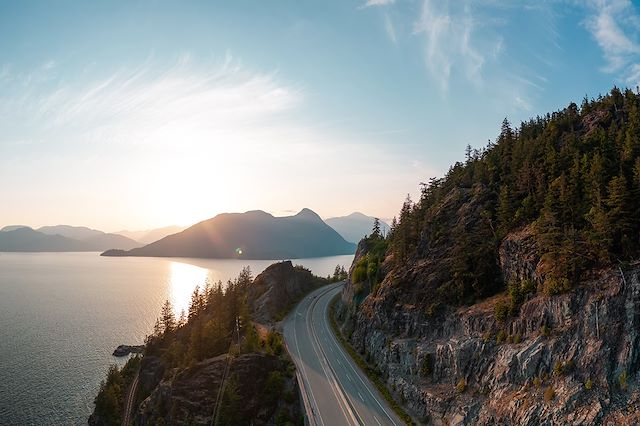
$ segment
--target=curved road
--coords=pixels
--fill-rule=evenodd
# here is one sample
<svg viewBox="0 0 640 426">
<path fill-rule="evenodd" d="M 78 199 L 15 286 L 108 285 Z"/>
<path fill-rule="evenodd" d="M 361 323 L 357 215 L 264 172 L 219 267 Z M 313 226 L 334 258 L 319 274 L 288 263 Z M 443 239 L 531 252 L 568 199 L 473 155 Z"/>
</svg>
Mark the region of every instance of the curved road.
<svg viewBox="0 0 640 426">
<path fill-rule="evenodd" d="M 395 425 L 399 426 L 404 424 L 386 402 L 366 376 L 351 359 L 334 335 L 329 322 L 328 312 L 331 299 L 341 291 L 343 283 L 323 287 L 313 292 L 302 300 L 284 322 L 284 336 L 287 347 L 295 363 L 308 418 L 311 425 L 329 426 L 350 425 Z"/>
</svg>

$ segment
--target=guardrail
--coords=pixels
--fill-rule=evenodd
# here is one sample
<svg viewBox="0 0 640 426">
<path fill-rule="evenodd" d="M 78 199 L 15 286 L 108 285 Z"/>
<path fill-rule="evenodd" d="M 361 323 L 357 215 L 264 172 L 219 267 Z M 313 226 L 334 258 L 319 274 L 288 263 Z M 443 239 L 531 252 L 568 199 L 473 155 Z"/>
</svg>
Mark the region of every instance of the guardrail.
<svg viewBox="0 0 640 426">
<path fill-rule="evenodd" d="M 302 401 L 305 413 L 304 417 L 305 425 L 312 426 L 317 426 L 317 423 L 315 419 L 315 413 L 311 405 L 307 394 L 306 387 L 304 380 L 300 373 L 299 368 L 296 364 L 296 381 L 297 379 L 299 393 Z M 285 348 L 293 361 L 295 359 L 291 356 L 292 352 L 290 350 L 285 340 Z"/>
</svg>

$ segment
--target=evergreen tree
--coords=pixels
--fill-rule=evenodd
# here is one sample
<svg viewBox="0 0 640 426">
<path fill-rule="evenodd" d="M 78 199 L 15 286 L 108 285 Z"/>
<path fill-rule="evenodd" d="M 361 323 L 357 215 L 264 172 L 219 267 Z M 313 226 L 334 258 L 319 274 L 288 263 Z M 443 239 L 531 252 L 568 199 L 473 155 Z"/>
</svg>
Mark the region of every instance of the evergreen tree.
<svg viewBox="0 0 640 426">
<path fill-rule="evenodd" d="M 176 321 L 171 302 L 167 299 L 163 305 L 161 312 L 160 323 L 163 334 L 167 334 L 173 331 L 176 325 Z"/>
<path fill-rule="evenodd" d="M 629 258 L 632 254 L 632 243 L 637 240 L 632 234 L 634 227 L 634 223 L 637 219 L 630 216 L 630 193 L 627 186 L 627 182 L 625 176 L 616 176 L 610 182 L 608 186 L 608 196 L 606 202 L 608 209 L 607 219 L 612 237 L 613 251 L 625 258 Z"/>
<path fill-rule="evenodd" d="M 371 237 L 375 239 L 378 239 L 382 237 L 380 225 L 380 222 L 378 218 L 374 218 L 374 221 L 372 230 Z"/>
</svg>

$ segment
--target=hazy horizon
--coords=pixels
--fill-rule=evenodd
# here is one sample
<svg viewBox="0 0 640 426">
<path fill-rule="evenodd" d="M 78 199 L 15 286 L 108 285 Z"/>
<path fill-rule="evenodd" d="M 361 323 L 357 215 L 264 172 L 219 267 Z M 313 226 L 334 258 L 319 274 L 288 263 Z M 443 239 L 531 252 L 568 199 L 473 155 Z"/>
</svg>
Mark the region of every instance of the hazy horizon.
<svg viewBox="0 0 640 426">
<path fill-rule="evenodd" d="M 159 228 L 168 224 L 188 225 L 226 211 L 239 212 L 259 208 L 278 216 L 310 206 L 324 218 L 361 211 L 388 219 L 397 214 L 407 193 L 418 196 L 419 183 L 444 174 L 455 161 L 463 161 L 465 146 L 481 147 L 497 136 L 504 116 L 515 123 L 609 91 L 613 85 L 635 87 L 640 79 L 638 9 L 631 1 L 539 2 L 519 1 L 510 3 L 361 0 L 318 4 L 237 2 L 221 4 L 195 1 L 179 3 L 111 2 L 107 4 L 66 2 L 4 3 L 0 8 L 0 188 L 3 198 L 2 223 L 39 225 L 74 224 L 110 231 Z"/>
<path fill-rule="evenodd" d="M 64 223 L 46 223 L 34 225 L 26 223 L 0 223 L 0 229 L 10 226 L 24 226 L 29 227 L 35 230 L 47 226 L 62 226 L 83 227 L 108 233 L 131 232 L 140 232 L 153 231 L 159 229 L 173 227 L 179 227 L 186 228 L 202 221 L 210 219 L 220 214 L 237 213 L 243 213 L 260 210 L 264 211 L 276 217 L 285 217 L 295 215 L 301 210 L 309 207 L 304 207 L 297 211 L 289 210 L 277 213 L 270 212 L 262 209 L 251 209 L 240 212 L 219 212 L 212 216 L 200 219 L 192 223 L 182 224 L 175 223 L 163 225 L 154 228 L 134 229 L 130 228 L 104 229 L 84 224 Z M 320 216 L 323 221 L 330 219 L 348 216 L 355 213 L 365 214 L 365 216 L 376 217 L 378 216 L 356 211 L 333 216 Z M 387 218 L 377 217 L 382 221 L 388 224 L 392 218 Z M 312 208 L 309 209 L 315 212 L 319 213 Z"/>
</svg>

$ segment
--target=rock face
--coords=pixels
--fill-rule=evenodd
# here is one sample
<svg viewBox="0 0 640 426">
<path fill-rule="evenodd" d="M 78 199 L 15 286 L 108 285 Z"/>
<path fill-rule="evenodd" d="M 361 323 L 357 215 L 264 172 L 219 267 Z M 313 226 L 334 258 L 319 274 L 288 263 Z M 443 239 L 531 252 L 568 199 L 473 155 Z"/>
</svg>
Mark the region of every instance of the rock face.
<svg viewBox="0 0 640 426">
<path fill-rule="evenodd" d="M 434 279 L 427 261 L 401 271 L 395 270 L 388 273 L 377 292 L 358 303 L 348 283 L 342 296 L 340 317 L 345 332 L 354 346 L 386 377 L 387 383 L 417 420 L 426 424 L 635 424 L 639 421 L 640 395 L 638 388 L 640 357 L 638 333 L 640 318 L 640 264 L 595 271 L 570 293 L 550 297 L 540 294 L 525 301 L 516 317 L 502 322 L 496 320 L 494 310 L 495 303 L 506 296 L 497 295 L 471 306 L 455 309 L 446 307 L 434 314 L 428 297 L 415 297 L 421 293 L 409 288 L 411 280 L 422 282 Z M 526 229 L 505 238 L 500 247 L 500 267 L 506 279 L 540 282 L 537 271 L 540 267 L 533 240 Z M 355 262 L 363 255 L 363 247 L 359 247 Z"/>
<path fill-rule="evenodd" d="M 232 416 L 235 424 L 271 425 L 276 424 L 275 418 L 282 409 L 292 418 L 301 418 L 295 378 L 286 376 L 286 367 L 278 357 L 264 354 L 251 353 L 238 356 L 231 361 L 225 394 L 230 395 L 226 402 L 232 411 L 220 415 Z M 163 380 L 141 404 L 135 418 L 135 424 L 146 425 L 154 425 L 163 422 L 168 425 L 211 425 L 214 406 L 225 368 L 226 356 L 220 356 L 202 361 L 180 372 L 171 380 Z M 290 396 L 287 401 L 280 395 L 265 394 L 274 371 L 280 371 L 284 379 L 281 392 Z M 140 376 L 153 376 L 154 365 L 142 365 Z"/>
<path fill-rule="evenodd" d="M 249 300 L 252 301 L 255 321 L 265 323 L 280 319 L 279 316 L 307 293 L 320 284 L 319 280 L 308 270 L 301 267 L 294 266 L 290 260 L 270 265 L 267 269 L 257 276 L 249 290 Z"/>
<path fill-rule="evenodd" d="M 134 353 L 138 354 L 142 353 L 144 349 L 144 345 L 131 346 L 129 345 L 120 345 L 113 351 L 112 355 L 117 357 L 121 357 Z"/>
</svg>

